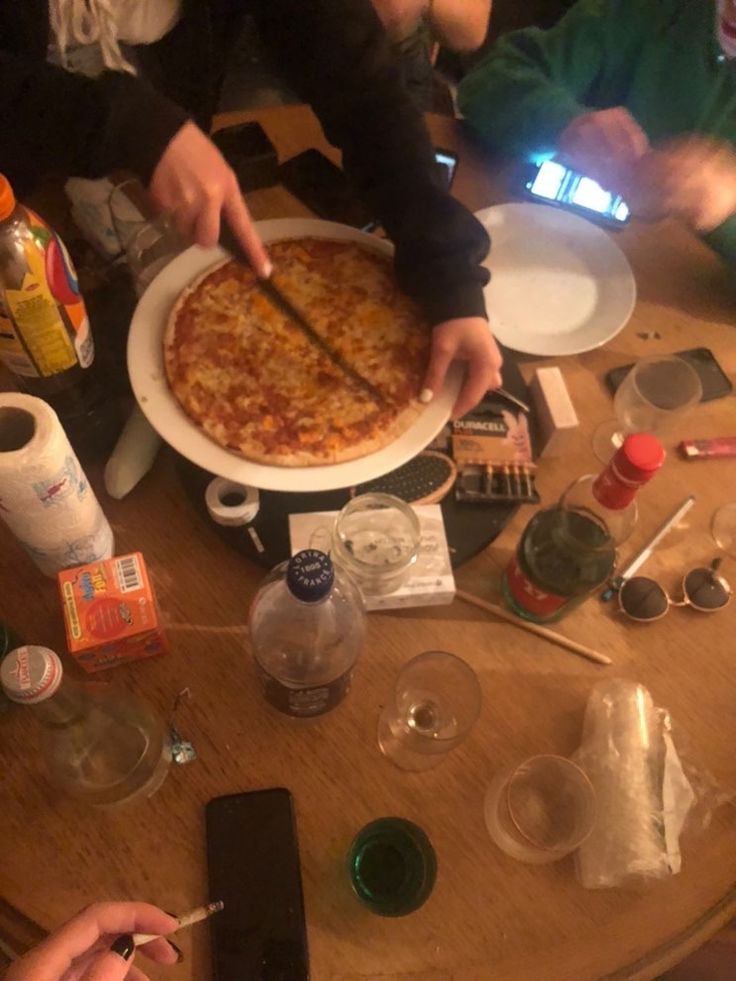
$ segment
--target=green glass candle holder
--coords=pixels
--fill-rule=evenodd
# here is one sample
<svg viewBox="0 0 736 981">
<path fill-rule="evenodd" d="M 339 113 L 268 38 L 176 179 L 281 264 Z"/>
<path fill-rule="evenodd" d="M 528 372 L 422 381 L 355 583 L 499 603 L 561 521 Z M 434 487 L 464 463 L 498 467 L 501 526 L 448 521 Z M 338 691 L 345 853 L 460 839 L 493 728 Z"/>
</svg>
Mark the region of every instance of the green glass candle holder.
<svg viewBox="0 0 736 981">
<path fill-rule="evenodd" d="M 410 821 L 396 817 L 385 817 L 369 823 L 354 838 L 348 854 L 348 869 L 353 890 L 362 903 L 376 914 L 386 916 L 402 916 L 417 910 L 430 895 L 435 882 L 437 866 L 436 856 L 431 843 L 422 829 Z"/>
</svg>

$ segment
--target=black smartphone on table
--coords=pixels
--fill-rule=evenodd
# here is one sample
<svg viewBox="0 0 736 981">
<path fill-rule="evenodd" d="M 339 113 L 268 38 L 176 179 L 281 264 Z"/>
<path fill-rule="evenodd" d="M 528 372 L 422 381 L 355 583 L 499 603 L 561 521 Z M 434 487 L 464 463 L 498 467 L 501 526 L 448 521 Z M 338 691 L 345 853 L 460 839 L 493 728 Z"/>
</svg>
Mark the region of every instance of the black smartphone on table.
<svg viewBox="0 0 736 981">
<path fill-rule="evenodd" d="M 278 169 L 278 178 L 280 183 L 319 217 L 364 229 L 375 227 L 374 217 L 360 201 L 343 170 L 316 149 L 310 149 L 286 160 Z M 442 171 L 447 187 L 451 185 L 459 158 L 451 151 L 436 147 L 435 158 Z"/>
<path fill-rule="evenodd" d="M 700 347 L 674 353 L 694 368 L 700 379 L 703 393 L 701 399 L 702 403 L 729 395 L 733 390 L 733 385 L 711 351 L 704 347 Z M 611 369 L 604 377 L 607 386 L 613 396 L 621 383 L 633 366 L 633 363 Z"/>
<path fill-rule="evenodd" d="M 277 182 L 278 159 L 275 148 L 259 123 L 253 121 L 217 130 L 211 138 L 235 173 L 242 189 L 247 191 L 269 186 Z"/>
<path fill-rule="evenodd" d="M 320 218 L 361 228 L 371 223 L 372 215 L 358 199 L 342 169 L 316 149 L 311 149 L 290 158 L 280 165 L 278 172 L 278 181 Z"/>
<path fill-rule="evenodd" d="M 569 210 L 592 220 L 601 222 L 610 228 L 621 228 L 630 220 L 630 211 L 622 197 L 601 187 L 596 181 L 553 160 L 547 160 L 539 164 L 530 164 L 523 169 L 522 188 L 523 193 L 534 200 Z"/>
<path fill-rule="evenodd" d="M 286 788 L 271 788 L 213 798 L 206 805 L 206 832 L 209 897 L 211 901 L 223 900 L 225 908 L 211 919 L 213 965 L 215 981 L 309 981 L 307 938 L 295 819 L 291 794 Z"/>
</svg>

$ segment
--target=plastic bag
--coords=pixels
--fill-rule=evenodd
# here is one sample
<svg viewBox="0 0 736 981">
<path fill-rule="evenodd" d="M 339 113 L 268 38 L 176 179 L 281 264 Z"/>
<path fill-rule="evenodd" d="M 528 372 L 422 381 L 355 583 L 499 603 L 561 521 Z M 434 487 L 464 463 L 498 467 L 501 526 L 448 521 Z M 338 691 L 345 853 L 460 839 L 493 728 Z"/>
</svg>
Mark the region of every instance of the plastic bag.
<svg viewBox="0 0 736 981">
<path fill-rule="evenodd" d="M 674 738 L 671 718 L 666 710 L 655 706 L 648 690 L 638 683 L 620 678 L 597 683 L 589 697 L 585 714 L 582 745 L 574 758 L 593 783 L 597 800 L 597 815 L 594 830 L 575 855 L 578 880 L 589 889 L 619 886 L 630 881 L 664 878 L 681 871 L 679 839 L 686 821 L 702 830 L 707 827 L 714 808 L 729 798 L 710 776 L 683 758 L 682 741 Z"/>
</svg>

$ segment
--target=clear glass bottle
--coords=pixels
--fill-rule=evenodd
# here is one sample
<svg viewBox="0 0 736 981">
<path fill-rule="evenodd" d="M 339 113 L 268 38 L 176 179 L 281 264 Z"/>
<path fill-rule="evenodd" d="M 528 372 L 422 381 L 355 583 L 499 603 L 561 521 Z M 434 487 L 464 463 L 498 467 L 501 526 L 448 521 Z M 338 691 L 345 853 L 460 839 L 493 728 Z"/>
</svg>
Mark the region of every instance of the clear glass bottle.
<svg viewBox="0 0 736 981">
<path fill-rule="evenodd" d="M 664 461 L 665 453 L 661 443 L 646 432 L 629 435 L 601 474 L 583 476 L 568 488 L 555 506 L 538 511 L 526 526 L 515 554 L 504 573 L 502 587 L 507 605 L 521 617 L 536 622 L 556 621 L 572 609 L 609 578 L 615 566 L 617 545 L 631 533 L 637 518 L 636 491 L 655 474 Z"/>
<path fill-rule="evenodd" d="M 268 576 L 254 598 L 249 615 L 249 625 L 253 656 L 265 699 L 278 710 L 293 717 L 307 718 L 324 714 L 341 702 L 349 690 L 354 667 L 363 645 L 365 629 L 365 614 L 360 590 L 347 572 L 334 567 L 329 555 L 315 549 L 305 549 L 276 567 Z"/>
<path fill-rule="evenodd" d="M 0 622 L 0 663 L 9 652 L 22 645 L 23 641 L 11 627 L 4 623 Z M 8 711 L 13 705 L 12 701 L 5 695 L 1 685 L 0 686 L 0 716 Z"/>
<path fill-rule="evenodd" d="M 171 760 L 170 742 L 164 722 L 147 703 L 120 687 L 100 682 L 80 682 L 65 676 L 60 659 L 53 651 L 41 646 L 26 645 L 13 650 L 4 659 L 0 668 L 0 681 L 5 692 L 12 701 L 32 706 L 43 727 L 43 750 L 51 778 L 63 791 L 97 806 L 109 806 L 152 795 L 165 779 Z"/>
</svg>

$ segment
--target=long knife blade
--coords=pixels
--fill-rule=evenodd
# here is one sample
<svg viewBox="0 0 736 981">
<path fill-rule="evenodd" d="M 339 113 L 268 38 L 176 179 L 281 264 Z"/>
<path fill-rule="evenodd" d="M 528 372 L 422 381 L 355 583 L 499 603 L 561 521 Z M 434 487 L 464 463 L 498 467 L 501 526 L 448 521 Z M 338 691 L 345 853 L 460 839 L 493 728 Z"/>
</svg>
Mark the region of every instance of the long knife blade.
<svg viewBox="0 0 736 981">
<path fill-rule="evenodd" d="M 324 340 L 306 318 L 283 293 L 272 280 L 257 277 L 256 281 L 260 289 L 273 305 L 295 323 L 317 348 L 355 384 L 367 393 L 380 404 L 386 403 L 387 399 L 380 390 L 364 377 Z M 252 269 L 248 256 L 232 232 L 223 221 L 221 228 L 219 243 L 226 250 L 240 263 Z"/>
</svg>

